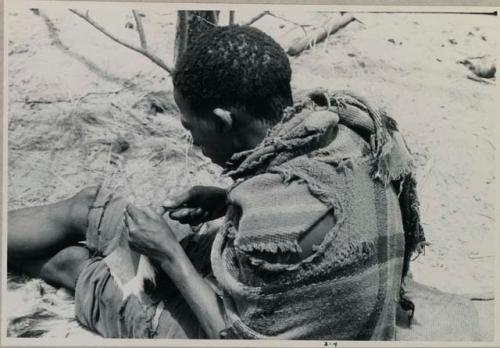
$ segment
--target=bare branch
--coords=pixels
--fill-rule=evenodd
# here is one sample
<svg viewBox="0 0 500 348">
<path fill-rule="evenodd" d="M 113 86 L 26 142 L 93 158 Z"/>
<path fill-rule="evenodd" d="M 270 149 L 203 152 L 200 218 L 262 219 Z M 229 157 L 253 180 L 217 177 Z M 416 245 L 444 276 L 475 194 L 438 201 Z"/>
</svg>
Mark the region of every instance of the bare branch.
<svg viewBox="0 0 500 348">
<path fill-rule="evenodd" d="M 174 69 L 168 65 L 160 58 L 155 55 L 149 51 L 130 43 L 128 43 L 118 38 L 110 33 L 104 28 L 99 24 L 94 21 L 88 14 L 84 14 L 74 9 L 68 9 L 73 13 L 86 21 L 95 28 L 114 41 L 124 46 L 141 54 L 149 59 L 160 67 L 165 70 L 172 76 Z"/>
<path fill-rule="evenodd" d="M 251 25 L 266 15 L 270 14 L 270 11 L 263 11 L 251 19 L 247 22 L 239 24 L 242 26 L 247 26 Z"/>
<path fill-rule="evenodd" d="M 139 35 L 139 37 L 142 49 L 146 50 L 147 48 L 147 43 L 141 19 L 138 13 L 137 14 L 137 10 L 132 10 L 133 16 L 136 23 L 136 28 Z"/>
<path fill-rule="evenodd" d="M 196 14 L 195 17 L 196 17 L 202 21 L 212 26 L 212 27 L 216 27 L 217 25 L 217 24 L 211 21 L 206 18 L 205 18 L 202 16 Z"/>
<path fill-rule="evenodd" d="M 295 25 L 300 27 L 303 29 L 306 27 L 311 27 L 314 25 L 310 24 L 304 24 L 298 23 L 289 19 L 275 14 L 271 12 L 268 12 L 268 15 L 284 21 Z"/>
<path fill-rule="evenodd" d="M 325 23 L 324 27 L 317 30 L 306 37 L 298 40 L 293 43 L 287 50 L 287 54 L 291 56 L 295 56 L 299 54 L 303 51 L 319 43 L 327 38 L 328 36 L 333 34 L 347 25 L 351 22 L 355 20 L 355 17 L 350 14 L 346 14 L 337 19 L 331 20 Z"/>
<path fill-rule="evenodd" d="M 232 10 L 230 11 L 229 12 L 229 25 L 234 25 L 235 21 L 235 12 L 236 11 Z"/>
</svg>

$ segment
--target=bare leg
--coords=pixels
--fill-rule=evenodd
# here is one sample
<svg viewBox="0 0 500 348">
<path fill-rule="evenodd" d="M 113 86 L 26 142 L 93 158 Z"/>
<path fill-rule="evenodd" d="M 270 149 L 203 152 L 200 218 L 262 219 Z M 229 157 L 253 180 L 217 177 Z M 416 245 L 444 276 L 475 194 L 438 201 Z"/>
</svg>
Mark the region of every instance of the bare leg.
<svg viewBox="0 0 500 348">
<path fill-rule="evenodd" d="M 9 261 L 19 259 L 48 256 L 68 246 L 76 243 L 85 239 L 85 232 L 87 225 L 87 218 L 89 209 L 95 198 L 97 188 L 94 187 L 83 190 L 72 198 L 49 205 L 20 209 L 8 212 L 8 257 Z"/>
<path fill-rule="evenodd" d="M 80 246 L 70 246 L 60 251 L 53 255 L 24 260 L 24 262 L 14 261 L 9 262 L 9 268 L 21 272 L 25 273 L 30 276 L 43 279 L 50 284 L 59 287 L 64 287 L 72 291 L 74 291 L 78 275 L 86 263 L 90 258 L 90 253 L 87 248 Z"/>
<path fill-rule="evenodd" d="M 8 258 L 9 268 L 26 273 L 31 276 L 41 278 L 54 285 L 63 286 L 74 291 L 76 279 L 85 261 L 89 259 L 89 251 L 83 247 L 74 244 L 85 239 L 85 231 L 87 227 L 87 220 L 89 209 L 94 201 L 97 191 L 97 187 L 90 187 L 83 190 L 71 198 L 54 204 L 11 211 L 8 216 Z"/>
</svg>

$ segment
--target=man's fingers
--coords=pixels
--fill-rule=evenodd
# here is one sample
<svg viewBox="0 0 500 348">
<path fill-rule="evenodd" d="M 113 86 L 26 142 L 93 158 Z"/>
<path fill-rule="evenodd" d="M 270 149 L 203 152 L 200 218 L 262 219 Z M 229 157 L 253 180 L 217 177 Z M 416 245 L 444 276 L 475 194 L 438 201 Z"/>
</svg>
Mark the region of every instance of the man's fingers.
<svg viewBox="0 0 500 348">
<path fill-rule="evenodd" d="M 140 218 L 141 219 L 144 218 L 146 214 L 141 210 L 137 208 L 133 205 L 132 204 L 128 204 L 126 210 L 134 222 L 138 222 Z"/>
<path fill-rule="evenodd" d="M 181 208 L 174 211 L 173 211 L 169 214 L 171 218 L 175 220 L 179 220 L 184 219 L 190 216 L 191 211 L 195 209 L 189 208 Z"/>
<path fill-rule="evenodd" d="M 193 217 L 197 217 L 203 214 L 204 210 L 201 208 L 195 208 L 197 209 L 193 209 L 190 213 L 191 216 Z"/>
<path fill-rule="evenodd" d="M 156 207 L 152 210 L 154 210 L 156 214 L 162 217 L 163 217 L 163 216 L 166 212 L 166 210 L 162 207 Z"/>
<path fill-rule="evenodd" d="M 180 207 L 188 202 L 190 198 L 190 190 L 187 190 L 170 199 L 166 200 L 162 203 L 162 205 L 165 210 L 169 210 Z"/>
<path fill-rule="evenodd" d="M 204 212 L 205 211 L 201 208 L 180 208 L 180 209 L 173 211 L 169 214 L 172 219 L 180 221 L 184 221 L 188 220 L 192 218 L 198 218 L 202 216 Z"/>
<path fill-rule="evenodd" d="M 206 219 L 207 212 L 200 208 L 181 208 L 170 213 L 170 218 L 174 219 L 183 224 L 197 225 L 198 224 L 205 221 Z"/>
<path fill-rule="evenodd" d="M 124 222 L 126 226 L 129 231 L 134 230 L 137 226 L 136 224 L 128 212 L 126 212 L 124 220 Z"/>
<path fill-rule="evenodd" d="M 154 209 L 152 206 L 148 206 L 143 209 L 144 213 L 149 217 L 154 219 L 158 217 L 158 216 L 163 214 L 163 212 L 157 212 L 162 209 Z"/>
</svg>

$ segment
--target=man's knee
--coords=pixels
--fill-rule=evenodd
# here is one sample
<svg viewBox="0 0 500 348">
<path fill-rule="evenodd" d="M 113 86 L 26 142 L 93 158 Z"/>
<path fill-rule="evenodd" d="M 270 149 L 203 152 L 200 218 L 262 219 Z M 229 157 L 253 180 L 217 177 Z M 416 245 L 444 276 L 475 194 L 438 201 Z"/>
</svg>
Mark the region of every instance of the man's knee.
<svg viewBox="0 0 500 348">
<path fill-rule="evenodd" d="M 87 228 L 88 224 L 88 217 L 90 208 L 93 204 L 96 198 L 99 189 L 98 185 L 85 188 L 69 199 L 71 212 L 70 213 L 72 229 L 78 234 L 80 240 L 85 239 L 85 232 Z"/>
<path fill-rule="evenodd" d="M 87 248 L 80 246 L 70 246 L 60 251 L 46 262 L 41 269 L 40 273 L 40 277 L 49 283 L 58 286 L 62 286 L 71 290 L 74 290 L 78 276 L 85 265 L 90 258 L 90 253 Z"/>
</svg>

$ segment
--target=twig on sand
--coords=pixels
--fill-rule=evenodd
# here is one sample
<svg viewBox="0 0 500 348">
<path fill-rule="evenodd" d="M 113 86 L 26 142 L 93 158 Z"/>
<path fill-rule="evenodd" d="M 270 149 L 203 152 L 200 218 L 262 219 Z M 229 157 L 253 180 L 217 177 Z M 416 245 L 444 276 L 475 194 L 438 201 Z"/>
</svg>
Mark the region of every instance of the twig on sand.
<svg viewBox="0 0 500 348">
<path fill-rule="evenodd" d="M 495 296 L 494 292 L 488 291 L 487 291 L 483 293 L 467 294 L 465 295 L 472 301 L 491 301 L 495 300 Z"/>
<path fill-rule="evenodd" d="M 76 191 L 76 187 L 68 182 L 68 181 L 61 176 L 55 171 L 51 169 L 49 170 L 50 174 L 51 174 L 66 186 L 73 191 Z"/>
<path fill-rule="evenodd" d="M 329 20 L 323 27 L 304 38 L 299 39 L 288 48 L 287 53 L 288 55 L 293 56 L 299 55 L 301 52 L 326 39 L 330 35 L 335 33 L 350 23 L 356 20 L 352 14 L 345 14 L 339 18 L 335 20 Z"/>
<path fill-rule="evenodd" d="M 494 221 L 494 218 L 488 215 L 480 213 L 479 215 L 487 218 L 493 221 Z"/>
<path fill-rule="evenodd" d="M 78 97 L 69 98 L 63 99 L 65 98 L 59 98 L 51 100 L 43 99 L 36 99 L 36 100 L 25 98 L 27 99 L 16 100 L 12 101 L 15 103 L 36 104 L 41 104 L 64 103 L 70 103 L 76 101 L 80 101 L 90 96 L 97 95 L 115 95 L 127 88 L 123 88 L 115 91 L 103 92 L 90 92 Z"/>
<path fill-rule="evenodd" d="M 472 260 L 477 260 L 481 259 L 494 257 L 494 255 L 469 255 L 468 258 Z"/>
<path fill-rule="evenodd" d="M 458 61 L 458 63 L 462 64 L 466 63 L 464 62 L 471 59 L 478 59 L 485 58 L 485 55 L 483 55 L 479 56 L 467 57 L 467 59 L 466 60 Z"/>
<path fill-rule="evenodd" d="M 489 297 L 473 297 L 469 299 L 472 301 L 491 301 L 495 300 L 495 297 L 493 296 Z"/>
<path fill-rule="evenodd" d="M 242 26 L 248 26 L 253 24 L 260 19 L 265 16 L 271 13 L 269 12 L 271 11 L 263 11 L 252 18 L 248 21 L 240 24 Z"/>
<path fill-rule="evenodd" d="M 485 298 L 479 297 L 473 297 L 469 299 L 472 301 L 494 301 L 495 299 L 494 295 L 493 297 L 483 297 Z"/>
<path fill-rule="evenodd" d="M 136 23 L 136 28 L 139 35 L 139 37 L 142 49 L 146 50 L 147 48 L 147 43 L 144 30 L 140 16 L 137 11 L 138 10 L 132 10 L 132 12 L 134 19 Z"/>
<path fill-rule="evenodd" d="M 103 27 L 92 19 L 87 13 L 82 13 L 77 10 L 73 9 L 68 10 L 86 21 L 95 28 L 108 37 L 114 41 L 124 46 L 141 54 L 149 59 L 160 67 L 166 71 L 172 76 L 174 69 L 160 58 L 148 50 L 143 47 L 139 47 L 133 44 L 124 41 L 118 38 L 109 32 Z"/>
<path fill-rule="evenodd" d="M 474 81 L 483 83 L 486 84 L 493 85 L 495 84 L 491 81 L 487 79 L 483 78 L 477 76 L 472 74 L 468 74 L 467 77 L 469 79 Z"/>
</svg>

